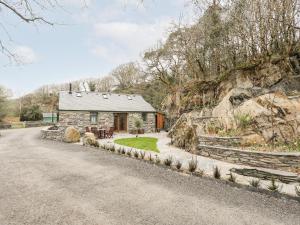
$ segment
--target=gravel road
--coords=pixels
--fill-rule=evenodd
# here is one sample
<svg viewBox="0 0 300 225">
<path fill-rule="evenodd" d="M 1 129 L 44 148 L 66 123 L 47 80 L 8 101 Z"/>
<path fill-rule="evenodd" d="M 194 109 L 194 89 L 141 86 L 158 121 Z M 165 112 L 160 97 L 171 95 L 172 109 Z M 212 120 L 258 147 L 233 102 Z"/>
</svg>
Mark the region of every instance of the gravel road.
<svg viewBox="0 0 300 225">
<path fill-rule="evenodd" d="M 169 225 L 216 224 L 241 225 L 248 224 L 275 225 L 279 224 L 300 225 L 300 203 L 293 200 L 280 199 L 242 189 L 234 188 L 211 179 L 192 177 L 184 175 L 142 162 L 100 150 L 85 148 L 79 146 L 42 140 L 39 139 L 40 128 L 24 129 L 1 131 L 0 144 L 0 225 L 128 225 L 149 225 L 158 224 Z"/>
</svg>

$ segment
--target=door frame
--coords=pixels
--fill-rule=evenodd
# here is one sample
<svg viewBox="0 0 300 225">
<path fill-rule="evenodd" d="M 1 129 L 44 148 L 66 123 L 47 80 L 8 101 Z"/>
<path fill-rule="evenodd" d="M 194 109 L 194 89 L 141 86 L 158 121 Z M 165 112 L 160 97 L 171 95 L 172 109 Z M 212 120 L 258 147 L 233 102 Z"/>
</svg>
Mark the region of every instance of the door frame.
<svg viewBox="0 0 300 225">
<path fill-rule="evenodd" d="M 127 132 L 128 130 L 128 113 L 113 113 L 114 117 L 114 131 L 117 132 Z M 125 128 L 124 130 L 120 130 L 120 128 L 121 118 L 125 118 Z M 121 115 L 125 116 L 126 117 L 121 117 Z M 116 117 L 117 119 L 117 125 L 116 122 Z"/>
</svg>

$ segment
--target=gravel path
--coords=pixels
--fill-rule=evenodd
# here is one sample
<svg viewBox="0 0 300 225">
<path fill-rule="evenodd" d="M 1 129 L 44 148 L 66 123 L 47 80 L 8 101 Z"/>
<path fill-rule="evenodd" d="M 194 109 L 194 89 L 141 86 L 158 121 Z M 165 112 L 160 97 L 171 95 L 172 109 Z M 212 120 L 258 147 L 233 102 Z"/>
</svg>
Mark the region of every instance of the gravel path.
<svg viewBox="0 0 300 225">
<path fill-rule="evenodd" d="M 250 224 L 275 225 L 279 224 L 300 225 L 300 204 L 296 201 L 276 198 L 231 187 L 214 180 L 187 176 L 152 165 L 104 151 L 73 145 L 39 140 L 39 129 L 35 128 L 26 129 L 3 131 L 0 140 L 0 225 L 7 225 L 53 225 L 57 224 L 62 225 L 125 225 L 162 224 L 166 225 L 219 224 L 237 225 Z"/>
</svg>

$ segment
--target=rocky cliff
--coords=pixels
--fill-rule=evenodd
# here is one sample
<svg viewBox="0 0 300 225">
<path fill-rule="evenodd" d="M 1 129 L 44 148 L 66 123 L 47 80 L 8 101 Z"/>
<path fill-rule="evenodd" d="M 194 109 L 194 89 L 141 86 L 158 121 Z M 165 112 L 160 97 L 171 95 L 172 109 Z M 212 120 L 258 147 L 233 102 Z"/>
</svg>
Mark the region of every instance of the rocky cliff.
<svg viewBox="0 0 300 225">
<path fill-rule="evenodd" d="M 177 121 L 171 129 L 169 133 L 174 145 L 190 150 L 194 150 L 199 143 L 199 137 L 204 135 L 215 136 L 236 136 L 241 137 L 241 145 L 246 146 L 262 145 L 280 143 L 288 145 L 291 143 L 298 143 L 300 136 L 300 54 L 295 54 L 292 56 L 281 59 L 274 59 L 267 62 L 237 70 L 225 75 L 216 81 L 204 82 L 200 84 L 194 83 L 194 87 L 170 97 L 169 98 L 165 108 L 169 114 L 174 114 L 174 109 L 175 101 L 181 100 L 180 108 L 177 107 L 177 112 L 183 111 Z"/>
</svg>

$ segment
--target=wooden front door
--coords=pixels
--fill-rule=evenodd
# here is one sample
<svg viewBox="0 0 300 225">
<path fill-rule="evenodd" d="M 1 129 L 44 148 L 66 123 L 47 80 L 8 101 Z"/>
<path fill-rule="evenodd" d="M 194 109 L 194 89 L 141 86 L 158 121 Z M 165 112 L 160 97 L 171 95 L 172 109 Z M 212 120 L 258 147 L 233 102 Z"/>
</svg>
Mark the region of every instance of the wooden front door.
<svg viewBox="0 0 300 225">
<path fill-rule="evenodd" d="M 164 115 L 160 113 L 157 113 L 156 116 L 156 128 L 160 130 L 163 129 L 164 129 L 164 125 L 165 121 Z"/>
<path fill-rule="evenodd" d="M 127 113 L 115 113 L 114 116 L 114 128 L 116 132 L 126 132 L 127 130 Z"/>
</svg>

